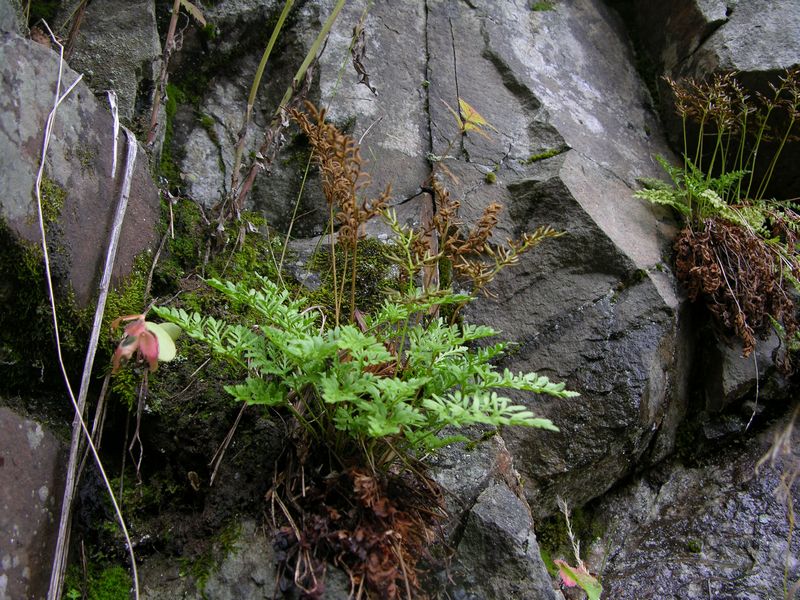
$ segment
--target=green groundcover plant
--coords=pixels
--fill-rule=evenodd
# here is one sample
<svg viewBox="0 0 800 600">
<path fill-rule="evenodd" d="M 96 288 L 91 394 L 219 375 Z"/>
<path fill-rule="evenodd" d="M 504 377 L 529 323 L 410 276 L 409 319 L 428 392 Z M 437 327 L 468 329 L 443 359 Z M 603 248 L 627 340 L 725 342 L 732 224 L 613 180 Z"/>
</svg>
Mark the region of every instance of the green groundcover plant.
<svg viewBox="0 0 800 600">
<path fill-rule="evenodd" d="M 383 469 L 406 456 L 432 450 L 463 437 L 437 437 L 445 427 L 476 424 L 530 426 L 558 431 L 550 420 L 537 417 L 530 410 L 497 393 L 499 389 L 514 389 L 566 398 L 578 395 L 544 376 L 500 371 L 489 362 L 504 353 L 505 343 L 471 348 L 472 343 L 497 335 L 491 327 L 448 324 L 441 318 L 423 322 L 416 318 L 435 305 L 462 304 L 469 296 L 451 293 L 427 297 L 422 292 L 400 303 L 387 300 L 375 315 L 363 315 L 363 328 L 353 324 L 325 327 L 319 312 L 290 297 L 288 291 L 261 277 L 261 290 L 212 279 L 207 283 L 233 301 L 255 310 L 261 319 L 257 327 L 226 323 L 214 318 L 171 308 L 154 308 L 156 315 L 181 327 L 189 336 L 207 343 L 216 355 L 239 365 L 249 373 L 244 382 L 224 388 L 237 400 L 251 404 L 286 408 L 314 440 L 323 442 L 343 466 L 360 451 L 373 468 Z"/>
</svg>

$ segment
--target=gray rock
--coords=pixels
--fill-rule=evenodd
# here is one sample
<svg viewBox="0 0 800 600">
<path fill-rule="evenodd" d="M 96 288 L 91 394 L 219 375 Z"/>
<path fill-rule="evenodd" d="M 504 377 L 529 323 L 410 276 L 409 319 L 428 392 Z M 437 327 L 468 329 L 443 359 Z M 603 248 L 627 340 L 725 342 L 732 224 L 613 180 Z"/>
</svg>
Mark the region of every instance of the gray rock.
<svg viewBox="0 0 800 600">
<path fill-rule="evenodd" d="M 451 597 L 467 600 L 514 599 L 557 599 L 551 580 L 542 561 L 532 528 L 532 521 L 527 504 L 511 491 L 507 485 L 496 482 L 483 491 L 469 513 L 451 568 L 454 583 L 450 591 Z"/>
<path fill-rule="evenodd" d="M 595 543 L 591 553 L 597 570 L 607 560 L 602 576 L 605 595 L 622 600 L 656 597 L 665 599 L 698 600 L 710 597 L 746 599 L 783 598 L 784 567 L 788 567 L 788 585 L 792 585 L 800 574 L 800 539 L 790 535 L 786 501 L 793 503 L 795 515 L 800 505 L 796 495 L 780 496 L 782 478 L 798 467 L 797 430 L 787 441 L 792 453 L 773 467 L 768 462 L 756 471 L 756 464 L 769 449 L 774 436 L 786 431 L 788 419 L 782 419 L 762 434 L 744 442 L 743 447 L 724 448 L 699 466 L 688 467 L 673 463 L 639 479 L 608 496 L 594 508 L 606 524 L 606 535 Z"/>
<path fill-rule="evenodd" d="M 120 132 L 116 179 L 110 178 L 113 150 L 113 122 L 110 112 L 99 103 L 86 85 L 80 83 L 60 106 L 56 117 L 45 170 L 46 184 L 50 191 L 50 245 L 57 283 L 64 291 L 71 289 L 79 306 L 85 307 L 95 293 L 104 258 L 126 154 L 125 136 Z M 58 56 L 45 47 L 9 33 L 0 40 L 0 68 L 6 92 L 0 99 L 0 171 L 2 175 L 4 195 L 0 202 L 0 216 L 18 237 L 36 245 L 40 243 L 34 188 L 40 157 L 44 126 L 52 106 L 58 67 Z M 157 242 L 155 228 L 159 218 L 159 197 L 149 172 L 146 154 L 140 146 L 114 273 L 117 282 L 129 273 L 136 255 L 155 247 Z M 77 74 L 65 65 L 62 90 L 75 81 Z"/>
<path fill-rule="evenodd" d="M 498 301 L 481 301 L 466 313 L 470 319 L 492 324 L 520 346 L 507 364 L 511 369 L 536 371 L 566 382 L 583 395 L 571 401 L 535 400 L 532 409 L 550 418 L 563 430 L 559 434 L 510 428 L 503 433 L 524 479 L 527 497 L 537 517 L 553 512 L 557 493 L 577 505 L 601 494 L 628 472 L 652 442 L 657 429 L 669 440 L 676 422 L 671 395 L 685 375 L 672 369 L 679 356 L 681 332 L 673 283 L 663 262 L 672 225 L 657 219 L 648 207 L 630 198 L 637 177 L 659 175 L 651 154 L 668 152 L 642 86 L 614 16 L 596 2 L 559 3 L 553 11 L 530 11 L 525 3 L 475 3 L 472 11 L 444 2 L 429 2 L 428 31 L 453 33 L 429 36 L 431 113 L 435 155 L 453 154 L 443 165 L 459 179 L 442 178 L 461 201 L 465 219 L 474 219 L 492 199 L 501 200 L 509 210 L 501 225 L 501 238 L 547 223 L 567 233 L 523 258 L 519 267 L 501 276 L 492 289 Z M 440 98 L 452 106 L 462 96 L 497 129 L 490 140 L 471 134 L 458 141 L 454 120 Z M 486 169 L 496 170 L 496 184 L 484 182 Z M 548 148 L 556 152 L 549 158 L 540 158 Z"/>
<path fill-rule="evenodd" d="M 532 527 L 533 523 L 529 506 L 523 499 L 519 476 L 513 465 L 513 459 L 500 436 L 496 435 L 485 441 L 475 444 L 459 444 L 445 448 L 431 459 L 432 477 L 442 487 L 449 517 L 444 526 L 447 544 L 456 549 L 447 572 L 449 577 L 445 584 L 449 597 L 465 600 L 519 598 L 556 598 L 551 579 L 544 566 Z M 479 432 L 474 431 L 469 434 L 476 438 Z"/>
<path fill-rule="evenodd" d="M 531 11 L 527 1 L 463 4 L 440 0 L 423 3 L 376 3 L 366 15 L 366 69 L 378 95 L 359 83 L 348 53 L 352 28 L 363 12 L 363 3 L 346 7 L 334 27 L 318 69 L 319 95 L 329 108 L 328 116 L 362 142 L 376 190 L 391 182 L 394 202 L 401 203 L 401 221 L 415 223 L 428 196 L 416 195 L 432 174 L 424 156 L 430 149 L 434 169 L 462 204 L 461 217 L 472 223 L 493 199 L 507 205 L 496 234 L 499 240 L 548 223 L 568 234 L 524 258 L 519 268 L 499 280 L 493 290 L 502 299 L 499 305 L 482 301 L 468 313 L 471 319 L 494 324 L 521 346 L 509 367 L 539 371 L 568 382 L 584 396 L 571 402 L 537 402 L 536 408 L 563 428 L 563 434 L 508 431 L 509 445 L 522 468 L 529 500 L 539 515 L 553 511 L 557 492 L 577 505 L 608 490 L 653 445 L 659 457 L 669 451 L 682 408 L 685 372 L 675 368 L 687 347 L 673 282 L 663 263 L 674 224 L 631 196 L 637 178 L 661 175 L 652 154 L 669 154 L 646 91 L 638 77 L 619 22 L 601 3 L 589 1 L 557 5 L 553 11 Z M 216 72 L 199 99 L 200 112 L 212 118 L 201 124 L 188 106 L 176 122 L 176 142 L 187 146 L 180 164 L 190 193 L 207 205 L 214 205 L 228 190 L 233 142 L 266 33 L 254 34 L 248 22 L 279 10 L 277 5 L 257 6 L 251 2 L 224 2 L 208 12 L 222 34 L 210 47 L 209 65 L 228 57 L 225 72 Z M 269 68 L 252 131 L 254 145 L 274 103 L 334 2 L 304 4 L 281 38 L 281 50 Z M 257 178 L 250 205 L 284 230 L 289 223 L 306 160 L 301 139 L 294 138 L 288 142 L 289 157 L 274 161 L 271 180 L 265 172 Z M 318 233 L 325 223 L 325 204 L 318 191 L 307 187 L 297 214 L 309 213 L 292 231 L 300 237 Z M 462 97 L 495 126 L 488 140 L 472 132 L 462 137 L 450 108 Z M 190 61 L 193 50 L 187 47 L 181 60 Z M 494 173 L 495 183 L 487 183 L 487 173 Z"/>
<path fill-rule="evenodd" d="M 4 407 L 0 407 L 0 600 L 32 600 L 45 597 L 48 588 L 59 515 L 59 500 L 63 492 L 63 465 L 66 459 L 65 447 L 53 434 L 39 423 L 28 419 Z"/>
<path fill-rule="evenodd" d="M 215 600 L 235 600 L 240 598 L 259 599 L 272 598 L 275 584 L 275 560 L 270 541 L 267 535 L 251 521 L 247 521 L 242 524 L 240 535 L 218 568 L 210 575 L 203 591 L 203 596 Z"/>
<path fill-rule="evenodd" d="M 787 69 L 800 64 L 800 5 L 792 0 L 678 0 L 670 3 L 642 2 L 632 3 L 637 38 L 655 66 L 655 78 L 664 73 L 676 79 L 691 77 L 698 80 L 706 79 L 714 72 L 733 71 L 752 97 L 758 92 L 771 95 L 769 84 L 779 84 L 777 77 Z M 800 158 L 800 143 L 791 140 L 784 148 L 772 179 L 768 194 L 786 198 L 796 197 L 800 191 L 800 179 L 794 166 Z M 675 147 L 682 147 L 682 125 L 674 116 L 674 99 L 664 83 L 660 82 L 662 109 L 669 135 Z M 766 168 L 776 147 L 766 144 L 760 153 L 761 159 L 755 171 L 762 172 Z"/>
<path fill-rule="evenodd" d="M 84 74 L 86 82 L 96 94 L 103 94 L 106 90 L 113 89 L 118 93 L 120 116 L 130 122 L 139 115 L 148 124 L 150 113 L 143 110 L 151 106 L 154 83 L 158 77 L 162 50 L 156 25 L 155 4 L 153 0 L 95 0 L 87 5 L 69 62 L 72 68 Z M 79 2 L 67 2 L 61 13 L 62 22 L 72 17 Z"/>
<path fill-rule="evenodd" d="M 5 33 L 9 32 L 19 34 L 23 34 L 21 6 L 17 0 L 0 0 L 0 33 Z"/>
<path fill-rule="evenodd" d="M 425 29 L 424 3 L 377 3 L 367 14 L 365 29 L 369 46 L 364 62 L 379 96 L 375 96 L 366 86 L 357 84 L 358 76 L 350 66 L 349 49 L 353 28 L 364 11 L 364 3 L 348 3 L 339 15 L 318 65 L 311 100 L 324 102 L 330 119 L 355 138 L 362 140 L 362 153 L 373 182 L 365 194 L 375 196 L 391 184 L 395 203 L 417 194 L 430 173 L 425 156 L 428 151 L 425 79 Z M 181 112 L 174 145 L 181 155 L 179 162 L 190 195 L 205 206 L 213 206 L 229 191 L 234 150 L 252 80 L 269 34 L 252 24 L 273 19 L 284 3 L 222 2 L 209 10 L 207 16 L 219 29 L 219 38 L 209 43 L 208 64 L 226 63 L 225 72 L 212 74 L 214 85 L 202 91 L 198 100 L 199 111 L 186 106 Z M 285 150 L 256 180 L 246 207 L 264 213 L 271 225 L 286 232 L 294 212 L 299 216 L 292 229 L 296 236 L 320 235 L 327 223 L 327 211 L 314 165 L 304 183 L 303 173 L 308 159 L 308 149 L 293 129 L 288 132 Z M 294 28 L 287 24 L 267 67 L 247 140 L 245 157 L 261 145 L 264 127 L 335 2 L 328 0 L 300 5 L 296 10 Z M 418 210 L 418 201 L 399 206 L 401 219 L 414 219 Z M 200 47 L 186 48 L 183 60 L 191 61 Z M 305 190 L 295 210 L 301 185 Z M 197 119 L 197 112 L 207 118 Z"/>
</svg>

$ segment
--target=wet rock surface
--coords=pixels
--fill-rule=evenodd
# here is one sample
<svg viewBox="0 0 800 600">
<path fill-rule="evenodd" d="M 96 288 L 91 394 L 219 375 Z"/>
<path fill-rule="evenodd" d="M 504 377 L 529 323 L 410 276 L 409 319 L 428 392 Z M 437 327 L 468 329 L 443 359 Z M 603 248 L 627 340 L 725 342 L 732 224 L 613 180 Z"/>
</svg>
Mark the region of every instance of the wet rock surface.
<svg viewBox="0 0 800 600">
<path fill-rule="evenodd" d="M 547 3 L 438 0 L 349 2 L 336 23 L 315 72 L 310 98 L 325 105 L 330 119 L 360 142 L 375 194 L 389 185 L 402 222 L 417 223 L 432 203 L 427 190 L 434 175 L 461 201 L 461 217 L 471 225 L 492 200 L 504 205 L 495 241 L 547 224 L 567 234 L 538 248 L 492 286 L 496 299 L 480 299 L 464 313 L 469 321 L 491 324 L 515 344 L 503 367 L 542 373 L 582 393 L 573 400 L 516 397 L 561 428 L 559 433 L 508 428 L 481 444 L 448 448 L 432 462 L 432 475 L 444 489 L 450 519 L 442 525 L 453 553 L 449 569 L 433 579 L 452 598 L 558 598 L 539 554 L 533 523 L 554 513 L 559 495 L 574 507 L 590 501 L 609 532 L 593 547 L 592 569 L 602 572 L 608 598 L 779 598 L 784 563 L 798 551 L 787 546 L 786 510 L 773 494 L 782 471 L 766 467 L 754 476 L 754 466 L 783 422 L 755 437 L 745 431 L 757 392 L 773 414 L 790 393 L 772 367 L 776 341 L 760 346 L 755 362 L 699 336 L 697 312 L 687 309 L 668 269 L 673 219 L 630 197 L 640 178 L 661 176 L 653 154 L 671 155 L 618 13 L 599 0 Z M 195 385 L 194 375 L 153 400 L 162 412 L 144 418 L 144 486 L 163 494 L 151 521 L 136 523 L 144 598 L 269 598 L 276 597 L 275 555 L 262 500 L 287 433 L 252 411 L 244 417 L 212 489 L 210 459 L 238 414 L 222 390 L 206 388 L 184 404 L 174 399 Z M 179 171 L 178 190 L 209 210 L 230 192 L 234 148 L 252 78 L 282 1 L 225 0 L 203 8 L 212 29 L 186 28 L 171 67 L 172 132 L 164 154 Z M 93 295 L 125 154 L 123 138 L 117 151 L 118 176 L 111 180 L 111 117 L 86 84 L 80 84 L 60 108 L 45 174 L 63 202 L 51 224 L 58 280 L 85 307 Z M 791 2 L 761 3 L 682 0 L 674 3 L 637 3 L 636 19 L 659 72 L 700 76 L 718 67 L 740 69 L 754 80 L 796 62 L 797 11 Z M 0 98 L 0 174 L 7 194 L 0 200 L 3 218 L 18 238 L 38 243 L 32 190 L 57 64 L 52 51 L 6 32 L 0 40 L 0 74 L 9 93 Z M 135 117 L 155 73 L 160 52 L 153 2 L 90 2 L 73 64 L 85 71 L 95 93 L 108 85 L 119 91 L 125 118 Z M 309 153 L 303 137 L 289 127 L 281 154 L 256 180 L 248 205 L 279 230 L 300 237 L 294 248 L 313 246 L 326 225 L 327 209 L 314 167 L 304 177 Z M 335 1 L 299 2 L 273 52 L 245 144 L 246 162 L 254 157 L 279 100 Z M 154 247 L 159 197 L 140 152 L 117 269 L 118 277 L 129 272 L 135 255 Z M 689 410 L 704 413 L 693 431 L 721 449 L 694 461 L 680 462 L 692 444 L 678 435 Z M 491 124 L 486 134 L 458 131 L 458 98 L 465 100 Z M 366 52 L 360 58 L 374 92 L 351 66 L 352 31 L 362 18 Z M 345 573 L 329 568 L 326 598 L 346 598 L 351 590 Z M 84 505 L 77 518 L 83 525 L 110 520 L 106 508 Z M 0 0 L 0 27 L 14 32 L 13 1 Z M 375 223 L 368 233 L 385 237 L 386 227 Z M 159 377 L 183 372 L 164 365 Z M 104 546 L 119 554 L 118 537 Z M 201 566 L 186 575 L 187 560 Z M 77 75 L 65 68 L 68 84 Z"/>
<path fill-rule="evenodd" d="M 48 588 L 50 565 L 55 544 L 55 537 L 63 488 L 63 465 L 66 460 L 66 446 L 40 423 L 29 419 L 0 405 L 0 600 L 32 600 L 45 597 Z"/>
<path fill-rule="evenodd" d="M 653 597 L 686 600 L 715 598 L 759 599 L 784 597 L 784 568 L 788 569 L 788 586 L 792 587 L 800 572 L 800 541 L 789 533 L 787 502 L 792 503 L 795 515 L 800 505 L 796 493 L 787 493 L 781 479 L 798 466 L 798 433 L 788 441 L 794 452 L 771 465 L 768 461 L 756 470 L 758 462 L 769 450 L 777 435 L 785 432 L 789 419 L 780 419 L 756 437 L 724 445 L 700 464 L 692 466 L 668 463 L 611 494 L 597 506 L 597 514 L 603 515 L 607 533 L 593 549 L 593 555 L 607 560 L 603 575 L 604 592 L 609 598 L 632 599 Z"/>
</svg>

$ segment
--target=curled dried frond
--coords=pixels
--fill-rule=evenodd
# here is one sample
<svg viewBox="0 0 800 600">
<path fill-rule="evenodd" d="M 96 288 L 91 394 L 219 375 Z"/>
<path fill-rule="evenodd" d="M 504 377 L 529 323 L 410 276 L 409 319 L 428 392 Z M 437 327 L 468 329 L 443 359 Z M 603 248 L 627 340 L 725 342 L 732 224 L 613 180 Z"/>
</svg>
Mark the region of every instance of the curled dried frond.
<svg viewBox="0 0 800 600">
<path fill-rule="evenodd" d="M 771 329 L 771 317 L 782 324 L 788 335 L 792 336 L 798 327 L 789 279 L 782 276 L 781 260 L 792 260 L 788 256 L 776 260 L 776 250 L 764 239 L 751 231 L 720 219 L 708 219 L 703 232 L 696 232 L 687 227 L 679 235 L 675 243 L 677 275 L 685 284 L 691 300 L 703 299 L 717 322 L 727 331 L 734 334 L 742 340 L 744 356 L 749 355 L 755 347 L 757 336 L 767 334 Z M 795 261 L 792 270 L 799 268 Z"/>
</svg>

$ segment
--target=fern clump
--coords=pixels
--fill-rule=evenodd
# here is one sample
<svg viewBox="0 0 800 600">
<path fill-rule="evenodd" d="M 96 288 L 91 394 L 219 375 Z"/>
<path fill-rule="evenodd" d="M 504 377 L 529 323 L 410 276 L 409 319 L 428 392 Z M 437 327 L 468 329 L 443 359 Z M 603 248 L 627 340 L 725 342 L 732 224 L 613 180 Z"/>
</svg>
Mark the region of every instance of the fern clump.
<svg viewBox="0 0 800 600">
<path fill-rule="evenodd" d="M 661 157 L 656 157 L 673 183 L 649 180 L 635 196 L 674 209 L 685 223 L 674 244 L 676 275 L 685 285 L 690 299 L 704 302 L 724 332 L 730 332 L 741 340 L 745 357 L 754 350 L 757 336 L 766 334 L 776 322 L 784 334 L 793 339 L 798 330 L 795 297 L 800 288 L 797 246 L 800 218 L 795 201 L 777 201 L 766 196 L 782 150 L 788 141 L 795 138 L 795 124 L 800 114 L 800 68 L 785 72 L 770 98 L 759 93 L 752 99 L 731 74 L 718 74 L 709 81 L 679 83 L 666 79 L 675 97 L 677 111 L 683 122 L 683 166 L 673 166 Z"/>
<path fill-rule="evenodd" d="M 546 226 L 500 245 L 492 240 L 501 205 L 492 202 L 470 230 L 458 217 L 459 204 L 436 177 L 431 177 L 431 209 L 417 231 L 404 226 L 387 207 L 389 188 L 368 200 L 362 195 L 369 181 L 356 141 L 325 120 L 325 113 L 308 104 L 305 111 L 287 111 L 309 140 L 321 173 L 329 210 L 330 272 L 334 308 L 330 312 L 267 278 L 256 275 L 242 282 L 207 279 L 208 286 L 225 296 L 231 309 L 227 320 L 174 307 L 153 308 L 158 317 L 176 325 L 246 375 L 223 388 L 237 401 L 275 411 L 286 427 L 286 447 L 276 466 L 267 496 L 276 530 L 275 547 L 280 549 L 279 584 L 301 590 L 305 597 L 320 597 L 324 591 L 324 560 L 345 567 L 354 590 L 366 589 L 368 597 L 395 598 L 422 590 L 417 561 L 431 559 L 430 547 L 440 537 L 444 503 L 440 488 L 425 475 L 424 457 L 450 443 L 468 439 L 457 430 L 474 425 L 489 427 L 522 426 L 558 431 L 556 425 L 511 398 L 510 391 L 567 399 L 579 395 L 536 373 L 515 373 L 495 366 L 507 344 L 488 341 L 498 333 L 490 327 L 465 323 L 458 318 L 459 310 L 487 287 L 499 272 L 518 263 L 523 254 L 560 233 Z M 381 213 L 394 233 L 393 242 L 381 251 L 397 269 L 396 287 L 377 300 L 366 314 L 359 309 L 359 281 L 363 270 L 363 224 Z M 462 134 L 489 124 L 463 100 L 458 123 Z M 447 285 L 460 277 L 472 292 L 455 293 L 440 282 L 440 266 L 448 270 Z"/>
<path fill-rule="evenodd" d="M 554 424 L 497 392 L 506 388 L 566 398 L 578 395 L 544 376 L 498 371 L 490 362 L 504 352 L 505 343 L 476 347 L 472 344 L 497 334 L 491 327 L 449 324 L 438 318 L 426 321 L 416 318 L 430 308 L 432 301 L 421 294 L 402 303 L 387 301 L 374 316 L 363 315 L 363 328 L 353 324 L 325 327 L 317 310 L 291 298 L 288 292 L 262 277 L 260 290 L 214 279 L 207 283 L 236 303 L 254 310 L 262 319 L 254 328 L 172 308 L 153 308 L 160 318 L 179 325 L 188 335 L 207 344 L 217 356 L 245 368 L 248 374 L 244 381 L 224 388 L 237 400 L 250 404 L 286 408 L 312 439 L 322 441 L 343 466 L 360 454 L 374 468 L 387 469 L 397 461 L 414 457 L 461 438 L 438 438 L 444 427 L 480 424 L 495 426 L 518 425 L 558 431 Z M 455 294 L 436 296 L 436 305 L 463 302 L 467 297 Z"/>
</svg>

